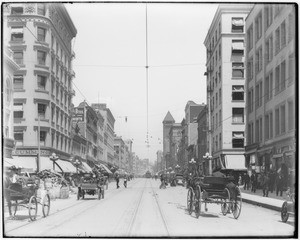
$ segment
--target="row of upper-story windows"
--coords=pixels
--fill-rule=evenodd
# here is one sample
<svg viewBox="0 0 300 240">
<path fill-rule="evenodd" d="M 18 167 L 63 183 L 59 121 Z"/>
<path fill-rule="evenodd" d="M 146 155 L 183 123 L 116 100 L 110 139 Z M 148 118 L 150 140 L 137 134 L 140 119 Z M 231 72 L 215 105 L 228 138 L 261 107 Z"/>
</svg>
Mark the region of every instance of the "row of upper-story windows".
<svg viewBox="0 0 300 240">
<path fill-rule="evenodd" d="M 24 12 L 24 7 L 22 6 L 12 6 L 11 9 L 11 13 L 12 15 L 16 15 L 23 14 Z M 46 14 L 46 5 L 41 3 L 38 3 L 37 6 L 37 14 L 40 15 L 45 16 Z M 27 6 L 30 7 L 32 8 L 32 6 Z"/>
</svg>

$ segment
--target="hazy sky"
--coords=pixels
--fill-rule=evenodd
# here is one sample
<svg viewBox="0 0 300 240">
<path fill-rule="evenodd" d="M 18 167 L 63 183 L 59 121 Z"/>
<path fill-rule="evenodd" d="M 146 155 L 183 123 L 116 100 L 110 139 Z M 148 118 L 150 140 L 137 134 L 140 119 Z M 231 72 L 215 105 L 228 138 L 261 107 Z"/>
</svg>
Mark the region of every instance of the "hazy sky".
<svg viewBox="0 0 300 240">
<path fill-rule="evenodd" d="M 105 102 L 111 110 L 116 120 L 115 125 L 115 133 L 125 139 L 133 139 L 133 151 L 141 158 L 149 158 L 153 163 L 156 159 L 156 152 L 162 148 L 162 121 L 169 110 L 177 123 L 184 119 L 184 109 L 187 101 L 192 100 L 197 103 L 206 103 L 206 79 L 204 75 L 205 69 L 206 51 L 203 43 L 217 8 L 219 4 L 181 4 L 175 3 L 163 4 L 147 3 L 148 35 L 148 60 L 149 66 L 148 97 L 148 123 L 150 148 L 146 148 L 147 122 L 146 93 L 146 3 L 126 3 L 122 4 L 110 3 L 74 3 L 72 4 L 65 4 L 78 32 L 73 44 L 76 57 L 72 64 L 76 75 L 74 80 L 76 95 L 73 100 L 75 107 L 85 98 L 89 104 L 96 102 Z M 128 117 L 126 122 L 124 116 Z"/>
</svg>

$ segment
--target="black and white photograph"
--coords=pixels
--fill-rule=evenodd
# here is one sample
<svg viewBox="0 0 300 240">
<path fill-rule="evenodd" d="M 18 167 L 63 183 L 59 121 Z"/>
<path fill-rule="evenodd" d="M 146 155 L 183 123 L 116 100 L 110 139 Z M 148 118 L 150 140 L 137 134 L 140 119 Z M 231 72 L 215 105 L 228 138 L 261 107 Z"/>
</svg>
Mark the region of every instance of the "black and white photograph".
<svg viewBox="0 0 300 240">
<path fill-rule="evenodd" d="M 298 2 L 291 2 L 145 1 L 48 1 L 7 1 L 1 3 L 2 77 L 1 87 L 2 153 L 2 238 L 254 238 L 298 238 L 298 111 Z"/>
</svg>

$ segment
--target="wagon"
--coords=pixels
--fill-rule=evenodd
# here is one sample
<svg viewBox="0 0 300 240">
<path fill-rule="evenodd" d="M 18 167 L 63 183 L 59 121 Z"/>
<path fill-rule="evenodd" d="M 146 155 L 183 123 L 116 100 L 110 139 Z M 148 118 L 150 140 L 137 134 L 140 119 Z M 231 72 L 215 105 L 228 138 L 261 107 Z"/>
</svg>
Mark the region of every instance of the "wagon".
<svg viewBox="0 0 300 240">
<path fill-rule="evenodd" d="M 16 183 L 9 183 L 5 189 L 5 196 L 7 200 L 10 216 L 13 209 L 13 215 L 15 216 L 19 206 L 24 207 L 28 209 L 29 215 L 30 220 L 34 221 L 36 219 L 38 208 L 38 204 L 42 206 L 42 212 L 44 217 L 48 217 L 50 210 L 50 197 L 47 193 L 42 197 L 37 197 L 37 192 L 39 184 L 39 179 L 20 177 Z"/>
<path fill-rule="evenodd" d="M 295 211 L 295 193 L 291 193 L 290 187 L 286 192 L 288 199 L 289 200 L 284 201 L 284 202 L 281 209 L 281 218 L 282 222 L 287 222 L 290 215 L 294 215 Z"/>
<path fill-rule="evenodd" d="M 98 178 L 92 173 L 85 173 L 81 178 L 80 182 L 78 186 L 77 199 L 78 201 L 81 197 L 83 199 L 85 198 L 85 194 L 92 195 L 96 195 L 98 200 L 99 200 L 102 198 L 104 198 L 104 181 L 105 181 L 104 177 L 100 178 Z"/>
<path fill-rule="evenodd" d="M 236 219 L 240 216 L 242 204 L 242 198 L 240 189 L 233 183 L 231 177 L 222 177 L 206 176 L 203 178 L 195 178 L 189 188 L 187 196 L 187 205 L 188 213 L 191 214 L 195 212 L 197 219 L 201 214 L 202 203 L 206 212 L 208 209 L 206 205 L 212 203 L 221 205 L 221 211 L 223 215 L 230 213 L 232 213 L 235 219 Z"/>
</svg>

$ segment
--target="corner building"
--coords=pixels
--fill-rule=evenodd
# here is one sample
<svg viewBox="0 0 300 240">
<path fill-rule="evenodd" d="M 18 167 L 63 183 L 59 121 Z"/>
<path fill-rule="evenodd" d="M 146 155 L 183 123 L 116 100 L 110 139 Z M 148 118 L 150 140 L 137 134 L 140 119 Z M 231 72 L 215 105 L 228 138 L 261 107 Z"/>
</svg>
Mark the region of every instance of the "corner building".
<svg viewBox="0 0 300 240">
<path fill-rule="evenodd" d="M 247 38 L 247 81 L 246 85 L 247 97 L 247 132 L 246 159 L 247 167 L 251 170 L 258 172 L 269 172 L 271 169 L 276 171 L 283 170 L 286 178 L 289 173 L 295 169 L 295 154 L 296 140 L 295 136 L 296 132 L 295 127 L 295 61 L 295 23 L 295 4 L 256 4 L 253 8 L 246 20 Z"/>
<path fill-rule="evenodd" d="M 211 146 L 212 165 L 212 169 L 221 164 L 228 168 L 245 168 L 244 146 L 245 138 L 245 58 L 245 20 L 253 5 L 243 4 L 220 4 L 213 19 L 204 43 L 207 50 L 207 57 L 206 64 L 207 70 L 205 74 L 207 77 L 207 101 L 210 114 L 211 133 L 206 146 Z"/>
<path fill-rule="evenodd" d="M 27 157 L 36 157 L 38 153 L 38 141 L 40 144 L 41 161 L 43 162 L 43 157 L 48 158 L 54 151 L 60 159 L 69 159 L 71 148 L 71 109 L 72 97 L 74 93 L 72 86 L 72 80 L 75 76 L 72 66 L 72 61 L 74 54 L 72 51 L 72 39 L 76 36 L 77 31 L 64 5 L 60 3 L 47 4 L 33 3 L 20 3 L 16 4 L 4 4 L 4 31 L 8 31 L 8 46 L 13 53 L 13 59 L 21 68 L 15 72 L 13 77 L 14 99 L 14 138 L 16 143 L 16 147 L 13 153 L 15 159 L 19 157 L 23 160 Z"/>
</svg>

